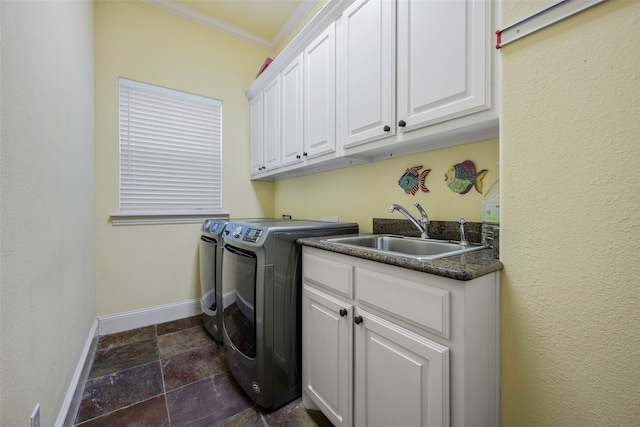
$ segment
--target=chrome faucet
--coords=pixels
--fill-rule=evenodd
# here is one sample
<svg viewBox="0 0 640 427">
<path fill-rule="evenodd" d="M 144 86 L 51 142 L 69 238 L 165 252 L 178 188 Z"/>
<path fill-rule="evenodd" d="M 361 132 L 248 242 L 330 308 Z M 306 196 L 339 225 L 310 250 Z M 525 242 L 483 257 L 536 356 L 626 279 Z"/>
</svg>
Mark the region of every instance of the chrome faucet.
<svg viewBox="0 0 640 427">
<path fill-rule="evenodd" d="M 395 204 L 391 204 L 388 209 L 389 212 L 392 213 L 396 210 L 402 214 L 416 226 L 420 230 L 421 234 L 421 238 L 427 239 L 428 237 L 429 220 L 426 213 L 419 203 L 415 202 L 414 205 L 418 210 L 421 215 L 420 223 L 408 212 L 402 206 Z"/>
</svg>

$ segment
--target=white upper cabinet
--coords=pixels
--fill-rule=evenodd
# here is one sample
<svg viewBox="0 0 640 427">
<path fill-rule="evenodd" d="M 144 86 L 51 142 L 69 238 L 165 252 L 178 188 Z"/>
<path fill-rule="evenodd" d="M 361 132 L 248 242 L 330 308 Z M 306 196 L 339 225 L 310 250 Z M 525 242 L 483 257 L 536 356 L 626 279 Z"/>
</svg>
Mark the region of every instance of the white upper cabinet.
<svg viewBox="0 0 640 427">
<path fill-rule="evenodd" d="M 340 66 L 338 82 L 338 106 L 339 140 L 341 145 L 346 147 L 362 142 L 395 134 L 395 2 L 379 0 L 359 0 L 345 11 L 339 21 L 339 47 Z"/>
<path fill-rule="evenodd" d="M 406 131 L 488 109 L 490 105 L 490 57 L 488 53 L 488 36 L 491 32 L 491 19 L 490 1 L 445 1 L 399 0 L 397 4 L 398 20 L 397 67 L 397 115 L 400 131 Z"/>
<path fill-rule="evenodd" d="M 491 8 L 489 1 L 445 1 L 399 0 L 395 2 L 380 0 L 358 0 L 340 17 L 339 54 L 340 77 L 338 83 L 339 141 L 348 154 L 357 153 L 366 154 L 366 150 L 374 149 L 385 155 L 384 147 L 392 147 L 395 151 L 402 143 L 427 136 L 436 137 L 443 129 L 435 129 L 422 134 L 404 134 L 410 131 L 467 116 L 490 108 L 491 94 L 491 68 L 490 39 Z M 382 139 L 384 143 L 363 145 L 355 151 L 349 149 L 364 143 Z M 450 127 L 462 128 L 470 124 L 461 122 Z"/>
<path fill-rule="evenodd" d="M 304 149 L 303 140 L 303 57 L 301 53 L 297 58 L 293 61 L 282 71 L 281 76 L 282 95 L 281 99 L 282 111 L 281 130 L 282 152 L 282 167 L 302 162 Z"/>
<path fill-rule="evenodd" d="M 282 170 L 294 170 L 299 166 L 335 157 L 336 146 L 335 127 L 336 55 L 335 26 L 331 25 L 312 42 L 259 92 L 250 100 L 251 108 L 251 172 L 253 177 L 269 176 Z"/>
<path fill-rule="evenodd" d="M 335 24 L 332 24 L 311 43 L 304 50 L 304 89 L 303 93 L 304 117 L 304 157 L 311 158 L 336 151 L 335 135 L 335 124 L 336 58 Z"/>
<path fill-rule="evenodd" d="M 323 9 L 279 55 L 246 92 L 251 104 L 252 155 L 251 173 L 253 179 L 283 178 L 387 158 L 391 155 L 404 155 L 498 137 L 498 56 L 492 45 L 496 11 L 491 0 L 330 0 Z"/>
<path fill-rule="evenodd" d="M 280 77 L 277 76 L 259 93 L 250 101 L 251 131 L 251 175 L 260 174 L 280 167 L 280 135 L 281 131 L 280 116 Z"/>
</svg>

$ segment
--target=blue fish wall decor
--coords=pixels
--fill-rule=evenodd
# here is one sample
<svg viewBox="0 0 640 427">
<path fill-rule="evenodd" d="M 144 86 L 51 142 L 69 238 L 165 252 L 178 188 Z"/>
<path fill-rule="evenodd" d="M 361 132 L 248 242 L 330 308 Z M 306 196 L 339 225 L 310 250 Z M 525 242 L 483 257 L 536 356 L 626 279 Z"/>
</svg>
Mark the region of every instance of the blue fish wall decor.
<svg viewBox="0 0 640 427">
<path fill-rule="evenodd" d="M 469 160 L 465 160 L 464 162 L 456 164 L 449 169 L 445 176 L 445 181 L 450 189 L 455 193 L 464 194 L 468 193 L 473 186 L 480 193 L 482 193 L 482 181 L 488 171 L 486 168 L 476 173 L 476 168 L 473 162 Z"/>
<path fill-rule="evenodd" d="M 424 166 L 416 166 L 406 170 L 406 171 L 400 178 L 398 182 L 399 186 L 406 192 L 404 193 L 415 195 L 419 188 L 424 192 L 429 192 L 429 189 L 425 186 L 424 182 L 426 177 L 431 171 L 431 169 L 426 169 L 421 173 L 418 172 Z"/>
</svg>

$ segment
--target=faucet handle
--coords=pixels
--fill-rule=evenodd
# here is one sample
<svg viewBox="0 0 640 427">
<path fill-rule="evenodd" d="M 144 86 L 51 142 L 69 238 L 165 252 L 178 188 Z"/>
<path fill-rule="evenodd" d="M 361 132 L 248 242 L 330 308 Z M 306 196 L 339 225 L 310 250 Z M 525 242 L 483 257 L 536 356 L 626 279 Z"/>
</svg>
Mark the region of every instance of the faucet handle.
<svg viewBox="0 0 640 427">
<path fill-rule="evenodd" d="M 427 223 L 428 222 L 428 218 L 426 213 L 425 211 L 418 202 L 414 202 L 414 206 L 417 208 L 421 215 L 421 219 L 423 223 Z"/>
<path fill-rule="evenodd" d="M 466 238 L 465 227 L 466 221 L 464 218 L 460 218 L 459 222 L 460 226 L 460 245 L 463 246 L 467 246 L 470 244 L 469 243 Z"/>
</svg>

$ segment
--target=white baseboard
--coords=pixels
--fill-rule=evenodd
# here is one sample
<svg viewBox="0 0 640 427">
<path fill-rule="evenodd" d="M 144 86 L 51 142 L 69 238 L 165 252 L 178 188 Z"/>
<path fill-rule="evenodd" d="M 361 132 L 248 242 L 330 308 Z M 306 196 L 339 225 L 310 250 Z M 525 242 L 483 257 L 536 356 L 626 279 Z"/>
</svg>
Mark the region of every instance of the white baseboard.
<svg viewBox="0 0 640 427">
<path fill-rule="evenodd" d="M 92 346 L 98 336 L 110 334 L 180 319 L 197 315 L 201 313 L 200 300 L 191 300 L 182 302 L 171 304 L 100 317 L 94 320 L 76 368 L 76 369 L 54 427 L 64 427 L 72 425 L 75 412 L 79 406 L 79 400 L 81 396 L 76 396 L 76 392 L 88 359 L 90 355 Z"/>
<path fill-rule="evenodd" d="M 89 357 L 94 340 L 98 334 L 98 320 L 95 319 L 90 330 L 70 384 L 55 424 L 56 427 L 62 427 L 73 424 L 73 419 L 65 423 L 69 413 L 69 410 L 72 406 L 77 409 L 79 402 L 74 402 L 74 398 L 76 398 L 76 390 L 82 376 L 86 363 L 88 357 Z M 71 414 L 72 418 L 75 414 Z"/>
<path fill-rule="evenodd" d="M 111 334 L 156 324 L 180 319 L 197 315 L 201 313 L 200 300 L 190 300 L 182 302 L 153 307 L 134 311 L 99 317 L 98 322 L 99 326 L 98 335 L 104 335 Z"/>
</svg>

